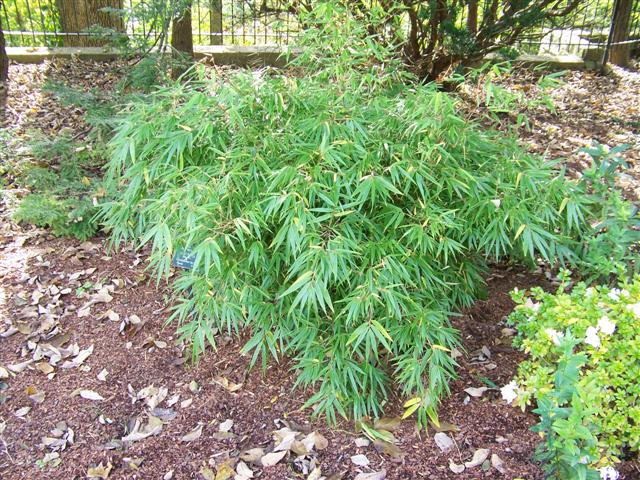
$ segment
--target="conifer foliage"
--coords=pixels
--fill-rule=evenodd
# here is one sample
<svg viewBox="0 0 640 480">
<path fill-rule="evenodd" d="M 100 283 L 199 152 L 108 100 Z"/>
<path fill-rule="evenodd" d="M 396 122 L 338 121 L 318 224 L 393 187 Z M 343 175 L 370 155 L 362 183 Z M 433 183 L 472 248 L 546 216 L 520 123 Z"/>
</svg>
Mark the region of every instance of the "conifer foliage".
<svg viewBox="0 0 640 480">
<path fill-rule="evenodd" d="M 456 100 L 433 85 L 414 82 L 394 58 L 394 46 L 384 46 L 346 11 L 330 2 L 315 10 L 302 53 L 287 72 L 240 71 L 222 75 L 197 69 L 189 82 L 173 84 L 125 107 L 118 118 L 107 181 L 114 200 L 104 205 L 101 214 L 115 244 L 131 241 L 152 246 L 152 264 L 160 278 L 170 272 L 171 259 L 178 249 L 189 249 L 195 258 L 194 268 L 180 274 L 174 285 L 179 299 L 174 316 L 181 334 L 191 341 L 196 356 L 215 343 L 215 333 L 250 333 L 245 348 L 255 361 L 293 357 L 299 385 L 314 387 L 307 402 L 331 421 L 338 415 L 379 415 L 391 389 L 397 384 L 422 423 L 435 418 L 438 400 L 446 394 L 456 366 L 450 352 L 460 341 L 448 318 L 462 306 L 471 304 L 483 287 L 482 274 L 489 259 L 569 261 L 588 224 L 590 204 L 583 192 L 550 163 L 524 152 L 512 138 L 479 127 L 456 114 Z"/>
</svg>

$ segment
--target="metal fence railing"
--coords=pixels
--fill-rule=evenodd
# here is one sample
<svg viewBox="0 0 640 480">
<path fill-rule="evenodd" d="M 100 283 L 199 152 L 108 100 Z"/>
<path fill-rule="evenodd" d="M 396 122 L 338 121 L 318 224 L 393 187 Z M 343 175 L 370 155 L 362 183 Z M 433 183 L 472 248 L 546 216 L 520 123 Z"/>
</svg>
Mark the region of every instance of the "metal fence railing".
<svg viewBox="0 0 640 480">
<path fill-rule="evenodd" d="M 157 25 L 151 19 L 153 13 L 163 14 L 158 9 L 167 2 L 139 0 L 3 0 L 0 16 L 8 46 L 76 46 L 103 43 L 98 37 L 105 37 L 105 29 L 112 29 L 126 34 L 131 37 L 142 37 L 153 34 Z M 287 0 L 199 0 L 192 2 L 192 22 L 194 43 L 198 45 L 279 45 L 289 43 L 298 31 L 296 17 L 287 6 Z"/>
<path fill-rule="evenodd" d="M 88 26 L 97 25 L 124 33 L 130 37 L 153 35 L 155 26 L 152 20 L 153 9 L 168 2 L 160 0 L 3 0 L 0 15 L 8 46 L 71 46 L 105 44 L 98 39 L 99 31 Z M 192 22 L 195 45 L 278 45 L 291 43 L 299 30 L 297 17 L 288 0 L 192 0 Z M 525 53 L 559 54 L 572 53 L 580 54 L 589 49 L 602 49 L 607 42 L 615 0 L 585 0 L 568 15 L 547 22 L 520 40 L 517 46 L 518 50 Z M 629 39 L 633 47 L 640 47 L 640 0 L 633 0 Z M 492 4 L 492 0 L 477 0 L 478 16 Z M 467 11 L 463 9 L 455 23 L 464 24 Z"/>
<path fill-rule="evenodd" d="M 519 40 L 519 48 L 527 53 L 556 54 L 565 54 L 570 53 L 581 54 L 588 49 L 601 50 L 606 45 L 611 26 L 611 22 L 614 12 L 615 0 L 585 0 L 573 11 L 565 17 L 560 17 L 545 22 L 539 30 L 530 35 Z M 632 11 L 629 27 L 629 36 L 632 46 L 640 45 L 640 0 L 633 0 Z"/>
</svg>

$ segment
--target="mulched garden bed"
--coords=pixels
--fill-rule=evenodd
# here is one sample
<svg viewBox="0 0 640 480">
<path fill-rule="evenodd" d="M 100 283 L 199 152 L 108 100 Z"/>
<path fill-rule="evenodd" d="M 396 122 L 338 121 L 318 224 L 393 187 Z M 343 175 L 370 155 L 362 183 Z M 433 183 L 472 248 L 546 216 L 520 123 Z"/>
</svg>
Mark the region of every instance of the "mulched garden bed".
<svg viewBox="0 0 640 480">
<path fill-rule="evenodd" d="M 451 385 L 452 394 L 440 408 L 441 427 L 455 442 L 445 454 L 434 440 L 436 429 L 418 431 L 412 418 L 400 422 L 402 399 L 394 398 L 388 406 L 385 422 L 397 441 L 397 449 L 379 451 L 347 420 L 331 428 L 301 407 L 312 392 L 293 389 L 294 376 L 287 361 L 248 371 L 249 357 L 239 354 L 242 339 L 221 337 L 218 351 L 211 350 L 195 365 L 188 360 L 189 351 L 175 335 L 175 325 L 164 326 L 170 314 L 169 288 L 152 280 L 145 271 L 145 252 L 109 252 L 102 237 L 86 242 L 54 238 L 44 231 L 19 227 L 8 219 L 13 202 L 6 200 L 0 208 L 0 333 L 0 366 L 8 370 L 0 389 L 0 479 L 64 478 L 87 478 L 89 469 L 110 479 L 224 479 L 241 455 L 257 479 L 305 479 L 316 466 L 327 478 L 353 479 L 360 473 L 387 471 L 386 479 L 542 479 L 541 471 L 531 458 L 539 438 L 530 429 L 537 417 L 505 404 L 496 388 L 477 395 L 477 388 L 509 383 L 524 355 L 510 347 L 512 333 L 503 321 L 513 307 L 509 294 L 514 287 L 551 286 L 546 275 L 498 265 L 487 275 L 488 296 L 451 321 L 461 332 L 464 350 L 458 358 L 460 378 Z M 636 72 L 616 71 L 614 78 L 572 71 L 564 88 L 586 98 L 564 99 L 557 116 L 535 115 L 527 141 L 535 148 L 579 160 L 574 151 L 595 138 L 606 143 L 637 142 L 638 99 L 629 98 L 640 77 Z M 99 85 L 111 89 L 120 72 L 118 65 L 57 62 L 35 66 L 12 66 L 12 79 L 4 122 L 17 135 L 26 135 L 34 127 L 54 135 L 68 129 L 84 134 L 81 110 L 63 107 L 39 90 L 44 79 L 67 80 L 87 90 Z M 267 452 L 274 448 L 273 432 L 285 428 L 307 435 L 317 431 L 325 440 L 300 460 L 290 453 L 273 467 L 261 468 L 247 458 L 246 450 L 260 448 Z M 453 473 L 449 465 L 467 463 L 480 448 L 499 459 Z M 640 478 L 640 465 L 629 461 L 622 466 L 623 479 Z M 636 151 L 627 154 L 632 179 L 640 165 Z M 24 365 L 36 350 L 44 360 Z M 594 97 L 604 102 L 594 111 Z M 634 180 L 627 189 L 635 193 Z"/>
</svg>

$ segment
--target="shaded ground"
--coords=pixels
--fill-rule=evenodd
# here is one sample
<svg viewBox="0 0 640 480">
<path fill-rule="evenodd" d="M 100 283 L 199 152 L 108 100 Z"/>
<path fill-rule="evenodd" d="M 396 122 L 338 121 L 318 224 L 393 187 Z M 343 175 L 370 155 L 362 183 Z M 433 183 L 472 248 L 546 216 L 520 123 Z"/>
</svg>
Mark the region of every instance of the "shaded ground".
<svg viewBox="0 0 640 480">
<path fill-rule="evenodd" d="M 489 296 L 452 321 L 461 331 L 465 352 L 460 358 L 460 379 L 452 385 L 452 396 L 441 406 L 440 417 L 454 441 L 452 450 L 443 454 L 433 440 L 435 430 L 417 432 L 412 420 L 397 422 L 402 402 L 396 398 L 387 410 L 399 451 L 378 452 L 374 445 L 356 446 L 362 437 L 348 421 L 330 429 L 301 408 L 310 392 L 292 391 L 293 376 L 286 363 L 247 373 L 248 358 L 238 354 L 241 342 L 223 338 L 218 352 L 210 352 L 196 367 L 185 361 L 186 350 L 176 337 L 173 324 L 163 328 L 168 312 L 169 290 L 162 284 L 158 289 L 144 272 L 144 255 L 129 251 L 107 254 L 102 237 L 85 243 L 53 238 L 43 231 L 21 228 L 8 220 L 13 198 L 5 196 L 0 212 L 0 333 L 0 366 L 8 370 L 0 394 L 0 479 L 63 479 L 86 478 L 89 467 L 111 465 L 108 478 L 172 478 L 179 479 L 224 477 L 225 465 L 235 466 L 239 454 L 250 448 L 274 449 L 273 431 L 284 427 L 306 434 L 316 430 L 329 441 L 325 449 L 316 448 L 296 462 L 292 453 L 273 467 L 263 468 L 246 461 L 256 477 L 267 479 L 308 478 L 300 472 L 318 466 L 328 478 L 353 479 L 360 472 L 387 471 L 387 479 L 477 479 L 482 478 L 539 479 L 543 476 L 531 458 L 538 439 L 529 429 L 537 419 L 505 404 L 497 390 L 490 389 L 478 397 L 470 397 L 464 389 L 484 386 L 483 377 L 502 387 L 515 373 L 522 354 L 513 350 L 502 318 L 513 308 L 508 292 L 517 286 L 522 289 L 547 282 L 544 276 L 497 266 L 488 277 Z M 556 96 L 566 93 L 556 116 L 542 112 L 531 116 L 532 132 L 524 134 L 534 149 L 567 156 L 576 165 L 581 159 L 573 152 L 595 139 L 605 143 L 638 142 L 638 98 L 629 93 L 640 91 L 640 75 L 616 70 L 617 80 L 574 71 Z M 5 120 L 15 136 L 25 135 L 34 127 L 55 135 L 70 128 L 77 136 L 86 133 L 79 108 L 64 107 L 39 91 L 44 78 L 71 80 L 86 91 L 97 85 L 111 88 L 120 71 L 101 64 L 60 63 L 12 68 L 12 85 Z M 504 472 L 485 464 L 454 475 L 448 464 L 469 461 L 477 449 L 488 449 L 504 462 Z M 152 416 L 163 420 L 151 436 L 122 444 L 122 438 L 150 426 Z M 626 479 L 640 478 L 639 465 L 629 462 L 622 468 Z M 637 150 L 628 154 L 631 176 L 639 166 Z M 363 454 L 371 464 L 356 467 L 350 456 Z M 188 442 L 183 438 L 201 424 L 201 435 Z M 598 109 L 593 108 L 594 99 L 601 99 Z M 35 355 L 38 361 L 24 364 Z"/>
</svg>

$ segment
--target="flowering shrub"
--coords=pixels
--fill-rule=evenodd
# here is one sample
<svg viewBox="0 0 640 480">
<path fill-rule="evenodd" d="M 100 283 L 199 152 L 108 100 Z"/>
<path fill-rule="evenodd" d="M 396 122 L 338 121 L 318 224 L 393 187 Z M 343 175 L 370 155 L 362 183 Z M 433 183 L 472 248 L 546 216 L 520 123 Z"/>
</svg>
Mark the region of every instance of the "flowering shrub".
<svg viewBox="0 0 640 480">
<path fill-rule="evenodd" d="M 508 320 L 517 330 L 515 344 L 530 355 L 521 365 L 516 380 L 503 388 L 503 397 L 523 407 L 548 395 L 555 389 L 554 378 L 564 354 L 566 339 L 577 339 L 575 353 L 586 357 L 576 389 L 578 396 L 589 389 L 591 419 L 597 430 L 597 436 L 603 464 L 619 461 L 623 453 L 640 451 L 640 319 L 640 277 L 621 281 L 617 289 L 604 286 L 588 287 L 582 283 L 575 286 L 569 294 L 564 292 L 567 286 L 567 275 L 563 274 L 563 283 L 555 294 L 546 293 L 540 288 L 533 288 L 528 296 L 519 291 L 513 293 L 514 300 L 519 304 Z"/>
<path fill-rule="evenodd" d="M 535 458 L 543 463 L 546 480 L 572 480 L 576 479 L 597 480 L 602 476 L 590 465 L 599 460 L 597 433 L 597 428 L 592 419 L 595 412 L 593 399 L 596 394 L 596 386 L 591 384 L 586 388 L 579 386 L 581 368 L 587 361 L 587 354 L 575 352 L 575 346 L 581 342 L 569 334 L 560 338 L 558 344 L 560 354 L 553 380 L 553 390 L 539 397 L 534 412 L 540 416 L 540 421 L 532 430 L 541 433 L 543 440 L 537 447 Z M 517 395 L 517 385 L 513 381 L 509 388 L 513 395 Z"/>
</svg>

